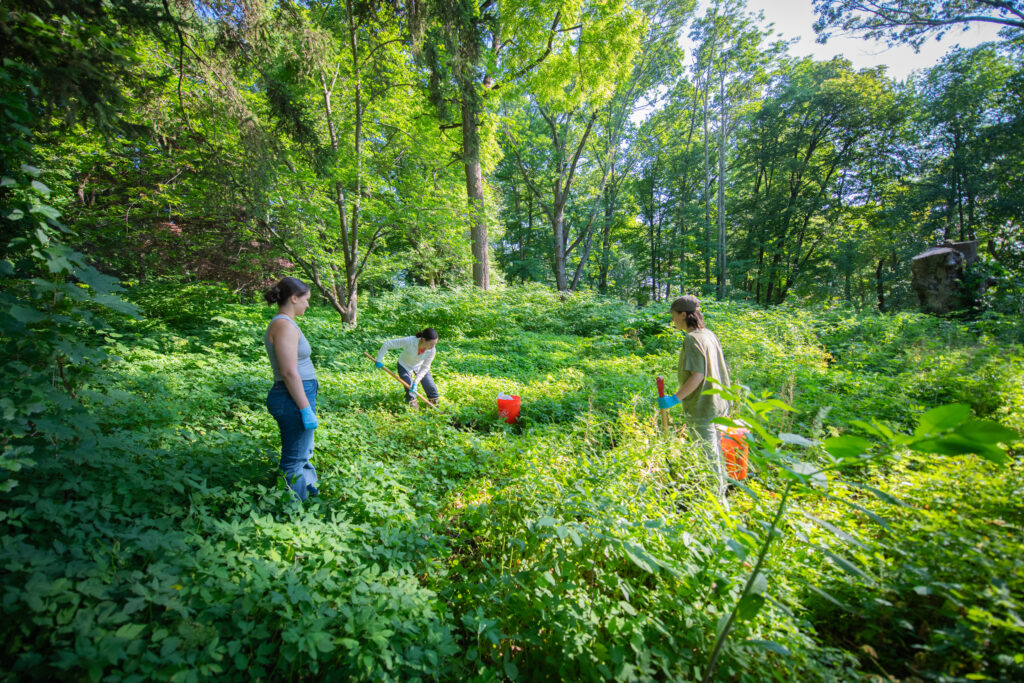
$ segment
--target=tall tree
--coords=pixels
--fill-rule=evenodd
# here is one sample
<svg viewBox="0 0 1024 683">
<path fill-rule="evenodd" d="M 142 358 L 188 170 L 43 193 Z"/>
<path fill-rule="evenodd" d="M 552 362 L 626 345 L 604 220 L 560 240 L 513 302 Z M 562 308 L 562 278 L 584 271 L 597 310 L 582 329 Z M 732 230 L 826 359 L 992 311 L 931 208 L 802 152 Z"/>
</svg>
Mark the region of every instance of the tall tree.
<svg viewBox="0 0 1024 683">
<path fill-rule="evenodd" d="M 531 74 L 553 54 L 557 53 L 567 37 L 579 31 L 579 4 L 568 0 L 540 4 L 524 0 L 432 0 L 424 3 L 411 3 L 410 16 L 419 53 L 428 66 L 431 97 L 442 119 L 442 127 L 459 129 L 461 133 L 459 157 L 464 168 L 467 200 L 469 208 L 474 283 L 483 290 L 489 287 L 488 229 L 485 202 L 482 160 L 486 141 L 485 117 L 489 92 L 512 85 Z"/>
<path fill-rule="evenodd" d="M 749 14 L 742 0 L 719 0 L 709 6 L 704 16 L 693 24 L 689 37 L 694 41 L 693 81 L 700 100 L 703 134 L 702 138 L 704 179 L 702 194 L 704 205 L 704 278 L 706 288 L 711 286 L 713 255 L 716 263 L 716 284 L 720 296 L 724 296 L 726 283 L 726 207 L 725 194 L 731 142 L 730 120 L 732 111 L 738 112 L 759 95 L 774 60 L 784 48 L 784 43 L 764 44 L 770 31 L 763 26 L 763 16 Z M 716 217 L 717 230 L 712 229 L 712 214 Z M 717 136 L 713 134 L 717 109 Z"/>
<path fill-rule="evenodd" d="M 927 180 L 935 196 L 941 202 L 936 208 L 936 214 L 942 218 L 942 238 L 964 240 L 977 238 L 981 224 L 987 222 L 986 210 L 989 197 L 998 194 L 995 187 L 984 182 L 989 153 L 995 151 L 985 142 L 992 128 L 1017 115 L 1000 106 L 1013 70 L 1011 63 L 1000 55 L 993 45 L 984 45 L 968 50 L 959 50 L 951 53 L 922 77 L 920 84 L 925 113 L 921 122 L 925 127 L 924 139 L 930 168 Z"/>
<path fill-rule="evenodd" d="M 258 233 L 280 246 L 349 325 L 357 323 L 359 283 L 376 248 L 399 232 L 443 225 L 465 214 L 452 204 L 452 177 L 445 166 L 442 140 L 424 93 L 417 87 L 410 56 L 404 45 L 408 36 L 403 16 L 387 3 L 360 3 L 350 0 L 341 3 L 260 5 L 248 3 L 219 4 L 195 18 L 194 36 L 209 36 L 199 68 L 221 73 L 225 83 L 213 90 L 222 114 L 239 127 L 243 164 L 233 175 L 233 185 Z"/>
<path fill-rule="evenodd" d="M 973 23 L 988 23 L 1003 27 L 1002 33 L 1008 37 L 1019 34 L 1024 28 L 1024 4 L 1018 0 L 943 0 L 939 2 L 932 0 L 814 0 L 814 8 L 818 18 L 814 25 L 820 43 L 825 41 L 837 32 L 858 34 L 868 38 L 885 41 L 890 44 L 903 43 L 918 48 L 931 37 L 938 39 L 955 28 L 967 29 Z"/>
<path fill-rule="evenodd" d="M 588 143 L 605 106 L 615 93 L 617 83 L 633 72 L 633 63 L 639 47 L 645 15 L 626 4 L 601 0 L 583 4 L 578 9 L 580 22 L 574 42 L 550 57 L 530 80 L 521 100 L 510 98 L 506 131 L 507 147 L 515 158 L 525 185 L 537 200 L 551 226 L 555 283 L 559 291 L 567 291 L 576 287 L 589 253 L 598 200 L 610 171 L 608 156 L 617 146 L 619 133 L 627 115 L 616 110 L 617 116 L 604 120 L 609 127 L 609 148 L 593 150 Z M 598 167 L 603 159 L 602 178 L 592 199 L 594 208 L 571 242 L 565 219 L 581 163 L 588 162 L 583 153 L 589 149 Z M 582 248 L 581 260 L 570 283 L 568 275 L 568 257 L 578 247 Z M 527 106 L 516 110 L 516 101 L 525 101 Z"/>
<path fill-rule="evenodd" d="M 838 58 L 826 63 L 806 59 L 794 63 L 779 80 L 751 121 L 742 143 L 742 175 L 745 185 L 740 212 L 747 215 L 745 248 L 756 264 L 746 276 L 745 286 L 760 303 L 780 303 L 802 276 L 817 251 L 827 244 L 837 224 L 835 207 L 844 201 L 843 183 L 848 169 L 866 152 L 862 143 L 871 131 L 887 126 L 896 114 L 892 89 L 878 70 L 854 73 L 847 62 Z"/>
</svg>

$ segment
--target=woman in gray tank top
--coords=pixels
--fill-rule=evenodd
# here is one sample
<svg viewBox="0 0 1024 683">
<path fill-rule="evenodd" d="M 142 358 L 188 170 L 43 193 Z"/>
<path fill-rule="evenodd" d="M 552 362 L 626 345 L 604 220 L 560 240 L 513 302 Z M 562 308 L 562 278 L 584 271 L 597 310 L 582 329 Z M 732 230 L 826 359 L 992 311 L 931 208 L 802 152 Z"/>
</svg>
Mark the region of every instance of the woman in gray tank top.
<svg viewBox="0 0 1024 683">
<path fill-rule="evenodd" d="M 310 357 L 312 349 L 294 320 L 308 309 L 311 289 L 297 278 L 285 277 L 265 293 L 264 297 L 269 305 L 277 305 L 278 311 L 269 324 L 265 337 L 265 345 L 275 382 L 268 393 L 266 407 L 278 423 L 282 443 L 280 468 L 289 486 L 301 500 L 318 493 L 316 472 L 310 461 L 314 442 L 314 431 L 318 424 L 315 410 L 318 385 Z"/>
</svg>

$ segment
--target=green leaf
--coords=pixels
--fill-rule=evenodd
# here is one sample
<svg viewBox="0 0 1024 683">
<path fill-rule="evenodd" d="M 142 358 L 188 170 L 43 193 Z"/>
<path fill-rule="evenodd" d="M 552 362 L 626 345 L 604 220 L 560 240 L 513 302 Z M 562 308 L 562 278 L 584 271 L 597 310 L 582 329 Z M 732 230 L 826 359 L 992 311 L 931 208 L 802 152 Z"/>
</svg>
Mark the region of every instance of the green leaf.
<svg viewBox="0 0 1024 683">
<path fill-rule="evenodd" d="M 744 644 L 764 650 L 773 652 L 788 657 L 791 653 L 787 648 L 773 641 L 763 640 L 746 640 Z"/>
<path fill-rule="evenodd" d="M 817 445 L 819 442 L 812 440 L 797 434 L 789 433 L 780 433 L 778 436 L 779 440 L 786 444 L 795 445 L 803 447 L 811 447 Z"/>
<path fill-rule="evenodd" d="M 843 541 L 862 548 L 866 547 L 860 541 L 847 532 L 828 522 L 806 512 L 801 513 L 807 518 L 822 528 L 828 531 L 837 538 Z"/>
<path fill-rule="evenodd" d="M 807 589 L 816 594 L 847 612 L 854 614 L 859 614 L 861 613 L 850 606 L 838 600 L 825 591 L 810 583 L 802 582 Z"/>
<path fill-rule="evenodd" d="M 952 456 L 974 454 L 998 464 L 1006 463 L 1007 454 L 999 447 L 962 438 L 955 434 L 951 434 L 940 438 L 917 441 L 909 444 L 910 448 L 918 452 Z"/>
<path fill-rule="evenodd" d="M 649 573 L 655 573 L 656 569 L 653 563 L 648 561 L 641 549 L 628 543 L 623 543 L 623 550 L 627 557 L 637 566 Z"/>
<path fill-rule="evenodd" d="M 6 219 L 12 221 L 17 221 L 21 219 L 25 216 L 24 212 L 21 209 L 15 208 L 7 212 L 5 216 Z"/>
<path fill-rule="evenodd" d="M 47 197 L 50 193 L 50 189 L 46 185 L 41 182 L 37 180 L 31 180 L 31 187 L 37 192 Z"/>
<path fill-rule="evenodd" d="M 49 317 L 46 314 L 35 309 L 19 305 L 12 305 L 8 312 L 15 319 L 25 324 L 29 324 L 39 322 L 47 319 Z"/>
<path fill-rule="evenodd" d="M 961 424 L 970 417 L 970 407 L 964 404 L 951 404 L 934 408 L 921 415 L 913 436 L 922 437 L 949 430 Z"/>
<path fill-rule="evenodd" d="M 734 539 L 730 538 L 726 541 L 727 546 L 736 554 L 740 561 L 745 560 L 749 553 L 746 547 Z"/>
<path fill-rule="evenodd" d="M 847 479 L 844 483 L 852 487 L 869 492 L 880 500 L 888 504 L 901 507 L 909 507 L 905 502 L 894 496 L 871 486 L 863 483 Z"/>
<path fill-rule="evenodd" d="M 954 429 L 953 434 L 965 439 L 982 443 L 995 444 L 999 443 L 1010 445 L 1020 442 L 1020 437 L 1016 431 L 992 421 L 970 420 Z"/>
<path fill-rule="evenodd" d="M 870 424 L 862 420 L 855 419 L 850 421 L 852 425 L 870 434 L 879 438 L 885 438 L 881 430 Z"/>
<path fill-rule="evenodd" d="M 41 173 L 40 169 L 36 167 L 27 164 L 23 164 L 19 167 L 21 171 L 33 177 L 38 177 Z"/>
<path fill-rule="evenodd" d="M 30 211 L 33 214 L 38 214 L 53 220 L 57 220 L 61 217 L 61 213 L 58 210 L 51 206 L 42 204 L 31 206 Z"/>
<path fill-rule="evenodd" d="M 0 180 L 0 188 L 12 186 L 16 185 L 18 183 L 14 179 L 7 176 L 3 176 Z"/>
<path fill-rule="evenodd" d="M 115 637 L 130 640 L 137 638 L 146 628 L 145 624 L 126 623 L 119 627 L 115 633 Z"/>
<path fill-rule="evenodd" d="M 744 596 L 739 602 L 736 609 L 737 620 L 748 621 L 754 618 L 758 613 L 766 602 L 765 598 L 761 595 L 751 593 Z"/>
<path fill-rule="evenodd" d="M 873 447 L 873 443 L 864 438 L 852 435 L 840 435 L 842 436 L 828 438 L 823 443 L 825 450 L 834 457 L 841 460 L 857 458 Z"/>
<path fill-rule="evenodd" d="M 871 577 L 850 561 L 843 557 L 826 548 L 820 548 L 825 555 L 827 556 L 846 573 L 863 579 L 868 581 L 872 581 Z"/>
<path fill-rule="evenodd" d="M 751 582 L 750 591 L 751 594 L 762 595 L 767 591 L 768 586 L 767 577 L 763 571 L 759 571 L 753 578 Z"/>
</svg>

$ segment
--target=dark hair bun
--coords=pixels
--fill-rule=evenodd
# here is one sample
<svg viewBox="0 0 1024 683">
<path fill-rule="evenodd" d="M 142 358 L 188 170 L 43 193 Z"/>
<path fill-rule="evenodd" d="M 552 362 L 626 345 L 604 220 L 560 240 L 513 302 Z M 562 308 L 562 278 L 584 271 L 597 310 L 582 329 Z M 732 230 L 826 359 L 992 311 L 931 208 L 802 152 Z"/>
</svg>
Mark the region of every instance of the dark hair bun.
<svg viewBox="0 0 1024 683">
<path fill-rule="evenodd" d="M 434 328 L 428 327 L 414 335 L 418 338 L 428 341 L 435 340 L 438 338 L 438 334 Z"/>
<path fill-rule="evenodd" d="M 279 285 L 275 285 L 264 293 L 264 298 L 268 305 L 279 304 L 281 294 Z"/>
</svg>

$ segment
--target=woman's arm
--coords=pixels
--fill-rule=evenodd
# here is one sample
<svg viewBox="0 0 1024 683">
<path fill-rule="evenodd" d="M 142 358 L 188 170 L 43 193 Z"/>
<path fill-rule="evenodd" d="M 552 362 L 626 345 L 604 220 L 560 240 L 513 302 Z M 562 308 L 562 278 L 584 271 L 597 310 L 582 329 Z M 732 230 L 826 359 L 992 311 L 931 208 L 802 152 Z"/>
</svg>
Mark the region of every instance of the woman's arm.
<svg viewBox="0 0 1024 683">
<path fill-rule="evenodd" d="M 392 349 L 401 345 L 405 338 L 396 338 L 384 342 L 379 349 L 376 356 L 376 363 L 382 364 L 387 351 Z"/>
<path fill-rule="evenodd" d="M 271 330 L 275 353 L 283 380 L 287 389 L 300 411 L 310 405 L 302 384 L 302 381 L 297 369 L 299 332 L 297 328 L 282 318 L 274 321 Z"/>
<path fill-rule="evenodd" d="M 684 400 L 696 391 L 703 386 L 706 377 L 704 373 L 691 372 L 690 376 L 686 380 L 676 393 L 676 397 L 680 399 L 680 401 Z"/>
</svg>

